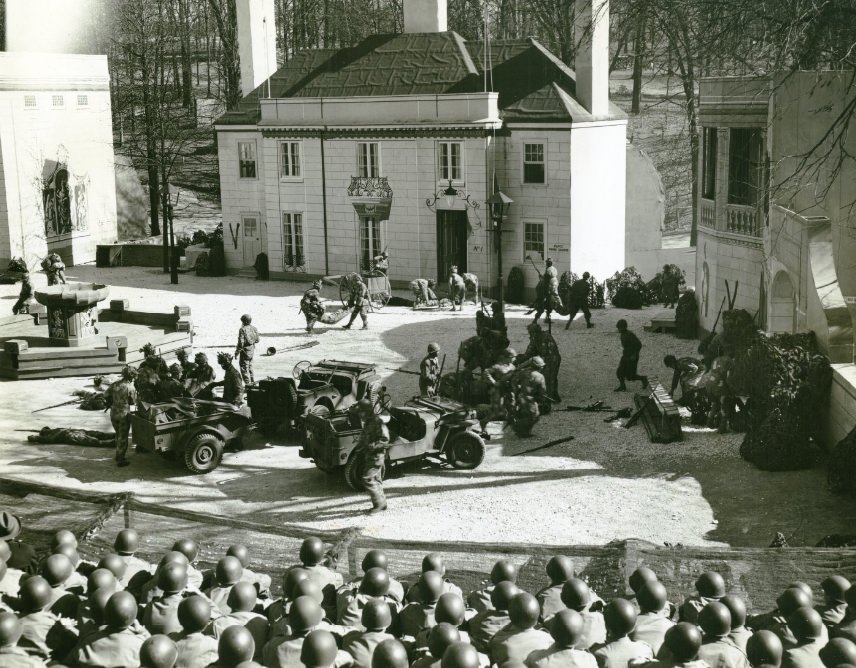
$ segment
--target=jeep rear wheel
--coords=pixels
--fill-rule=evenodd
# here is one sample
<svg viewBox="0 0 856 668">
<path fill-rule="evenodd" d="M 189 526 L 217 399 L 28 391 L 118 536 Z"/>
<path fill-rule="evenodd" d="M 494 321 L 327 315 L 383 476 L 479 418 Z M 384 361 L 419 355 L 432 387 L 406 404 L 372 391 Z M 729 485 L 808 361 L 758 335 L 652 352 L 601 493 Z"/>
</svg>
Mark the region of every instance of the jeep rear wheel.
<svg viewBox="0 0 856 668">
<path fill-rule="evenodd" d="M 344 472 L 345 479 L 350 488 L 357 491 L 364 491 L 365 489 L 363 482 L 363 478 L 366 466 L 365 459 L 362 453 L 354 452 L 350 457 L 345 467 Z M 381 481 L 386 478 L 388 467 L 388 462 L 385 462 L 381 469 Z"/>
<path fill-rule="evenodd" d="M 481 464 L 485 455 L 485 444 L 481 437 L 472 432 L 462 432 L 453 437 L 445 451 L 447 462 L 457 469 L 469 470 L 475 468 Z"/>
<path fill-rule="evenodd" d="M 208 473 L 216 468 L 220 463 L 225 445 L 224 440 L 212 434 L 204 433 L 196 436 L 187 443 L 184 453 L 185 466 L 191 471 L 198 474 Z"/>
</svg>

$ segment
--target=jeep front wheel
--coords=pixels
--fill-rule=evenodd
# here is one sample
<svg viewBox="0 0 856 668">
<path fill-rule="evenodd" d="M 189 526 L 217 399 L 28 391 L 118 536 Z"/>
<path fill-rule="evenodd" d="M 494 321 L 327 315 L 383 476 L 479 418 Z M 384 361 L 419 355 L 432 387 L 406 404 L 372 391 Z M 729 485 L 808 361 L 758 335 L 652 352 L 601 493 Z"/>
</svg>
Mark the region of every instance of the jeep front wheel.
<svg viewBox="0 0 856 668">
<path fill-rule="evenodd" d="M 222 439 L 212 434 L 204 433 L 193 437 L 185 447 L 184 456 L 185 465 L 191 471 L 198 474 L 208 473 L 216 468 L 221 461 L 225 444 Z"/>
<path fill-rule="evenodd" d="M 475 468 L 481 464 L 485 455 L 485 446 L 484 442 L 480 436 L 474 433 L 465 431 L 458 434 L 453 437 L 445 450 L 447 462 L 457 469 L 469 470 Z"/>
</svg>

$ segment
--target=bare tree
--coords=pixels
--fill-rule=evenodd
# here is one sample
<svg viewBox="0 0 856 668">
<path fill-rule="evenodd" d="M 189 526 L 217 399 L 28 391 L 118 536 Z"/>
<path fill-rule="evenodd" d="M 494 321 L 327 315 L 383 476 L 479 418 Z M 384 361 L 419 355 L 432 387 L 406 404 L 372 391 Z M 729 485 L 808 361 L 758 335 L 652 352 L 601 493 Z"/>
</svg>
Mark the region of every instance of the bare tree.
<svg viewBox="0 0 856 668">
<path fill-rule="evenodd" d="M 208 0 L 211 11 L 209 15 L 216 25 L 220 48 L 220 66 L 219 70 L 222 74 L 224 86 L 222 95 L 227 107 L 233 107 L 240 101 L 242 94 L 247 94 L 252 91 L 242 91 L 240 79 L 240 61 L 237 28 L 237 11 L 235 0 Z"/>
</svg>

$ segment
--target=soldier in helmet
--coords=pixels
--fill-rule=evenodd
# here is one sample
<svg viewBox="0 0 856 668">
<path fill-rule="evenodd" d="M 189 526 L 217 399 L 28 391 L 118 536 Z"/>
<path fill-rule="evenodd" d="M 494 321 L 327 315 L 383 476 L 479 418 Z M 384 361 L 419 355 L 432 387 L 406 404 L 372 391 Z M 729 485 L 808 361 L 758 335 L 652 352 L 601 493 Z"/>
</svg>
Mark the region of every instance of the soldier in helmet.
<svg viewBox="0 0 856 668">
<path fill-rule="evenodd" d="M 493 662 L 498 665 L 502 665 L 508 661 L 525 661 L 531 652 L 547 649 L 553 643 L 550 635 L 544 631 L 535 628 L 538 623 L 540 608 L 536 599 L 533 595 L 527 592 L 520 592 L 513 597 L 509 604 L 510 625 L 499 632 L 492 638 L 489 644 L 489 653 Z"/>
<path fill-rule="evenodd" d="M 362 604 L 359 621 L 352 625 L 356 630 L 346 635 L 343 640 L 343 649 L 354 658 L 354 666 L 360 668 L 370 668 L 373 654 L 378 645 L 384 641 L 395 637 L 386 631 L 392 624 L 392 611 L 388 602 L 380 598 L 369 598 Z"/>
<path fill-rule="evenodd" d="M 377 256 L 373 257 L 374 269 L 386 275 L 388 273 L 389 265 L 389 256 L 386 250 L 384 250 Z"/>
<path fill-rule="evenodd" d="M 147 355 L 144 359 L 136 373 L 134 380 L 134 385 L 137 395 L 136 400 L 138 413 L 145 413 L 149 404 L 156 403 L 158 399 L 158 387 L 160 380 L 158 370 L 160 366 L 160 359 L 155 355 Z"/>
<path fill-rule="evenodd" d="M 746 649 L 748 661 L 753 668 L 769 667 L 770 668 L 778 668 L 781 664 L 783 653 L 783 647 L 780 639 L 773 632 L 766 630 L 758 630 L 748 639 Z"/>
<path fill-rule="evenodd" d="M 640 611 L 637 617 L 636 626 L 631 635 L 632 639 L 647 643 L 657 655 L 664 642 L 666 633 L 675 623 L 663 612 L 670 610 L 665 586 L 659 580 L 654 579 L 643 582 L 636 594 L 636 598 Z"/>
<path fill-rule="evenodd" d="M 307 635 L 302 644 L 299 658 L 302 665 L 314 668 L 331 668 L 335 665 L 340 653 L 337 646 L 336 638 L 329 631 L 322 629 L 317 629 L 312 631 Z"/>
<path fill-rule="evenodd" d="M 348 306 L 352 308 L 351 316 L 347 324 L 343 328 L 349 330 L 359 314 L 363 324 L 362 329 L 368 329 L 368 317 L 367 317 L 370 300 L 368 289 L 359 274 L 352 274 L 351 288 Z"/>
<path fill-rule="evenodd" d="M 300 303 L 300 310 L 303 314 L 306 320 L 306 331 L 311 334 L 316 323 L 324 314 L 324 308 L 320 299 L 320 292 L 322 285 L 321 280 L 315 280 L 310 289 L 305 291 Z"/>
<path fill-rule="evenodd" d="M 677 358 L 673 355 L 665 355 L 663 362 L 666 367 L 673 370 L 673 377 L 669 394 L 674 397 L 674 394 L 679 385 L 682 387 L 682 394 L 686 396 L 685 385 L 686 382 L 697 375 L 703 368 L 701 361 L 691 357 L 687 357 Z"/>
<path fill-rule="evenodd" d="M 119 467 L 128 466 L 129 462 L 126 455 L 129 443 L 130 423 L 130 417 L 131 407 L 137 402 L 137 392 L 133 384 L 135 374 L 133 368 L 129 366 L 124 366 L 121 379 L 111 384 L 105 394 L 106 403 L 110 408 L 110 416 L 116 435 L 116 444 L 115 461 Z"/>
<path fill-rule="evenodd" d="M 187 379 L 189 383 L 188 390 L 190 396 L 204 396 L 209 387 L 215 380 L 215 371 L 208 361 L 207 354 L 200 352 L 194 356 L 194 367 L 193 371 L 188 373 Z"/>
<path fill-rule="evenodd" d="M 568 329 L 579 311 L 581 310 L 585 319 L 587 328 L 591 328 L 594 326 L 591 322 L 591 314 L 588 305 L 590 286 L 590 276 L 589 272 L 584 272 L 581 279 L 574 281 L 568 289 L 567 296 L 569 318 L 565 329 Z"/>
<path fill-rule="evenodd" d="M 616 374 L 620 384 L 614 391 L 626 391 L 625 380 L 639 380 L 643 389 L 648 386 L 648 381 L 647 376 L 639 375 L 637 369 L 642 345 L 637 336 L 628 330 L 628 325 L 626 320 L 620 319 L 616 326 L 620 334 L 622 349 L 622 354 Z"/>
<path fill-rule="evenodd" d="M 524 369 L 519 369 L 513 380 L 515 402 L 514 423 L 513 427 L 518 436 L 525 437 L 531 436 L 532 429 L 539 420 L 541 413 L 541 406 L 549 405 L 550 399 L 547 393 L 547 386 L 543 373 L 545 366 L 544 360 L 538 355 L 529 360 L 529 366 Z"/>
<path fill-rule="evenodd" d="M 808 668 L 820 665 L 820 651 L 828 642 L 823 633 L 825 629 L 820 614 L 814 609 L 807 607 L 801 607 L 792 613 L 787 620 L 788 626 L 796 641 L 795 646 L 785 648 L 782 664 L 782 668 Z"/>
<path fill-rule="evenodd" d="M 579 613 L 583 621 L 583 633 L 577 645 L 579 649 L 589 649 L 596 645 L 605 643 L 607 638 L 607 632 L 603 614 L 593 609 L 592 602 L 592 593 L 585 581 L 578 578 L 571 578 L 563 586 L 561 594 L 561 601 L 569 608 Z"/>
<path fill-rule="evenodd" d="M 143 612 L 142 621 L 147 630 L 152 634 L 163 633 L 175 633 L 180 632 L 182 627 L 178 617 L 178 608 L 183 599 L 187 584 L 187 572 L 185 567 L 178 563 L 169 563 L 160 568 L 158 574 L 158 588 L 163 593 L 153 598 L 146 606 Z"/>
<path fill-rule="evenodd" d="M 646 668 L 710 668 L 708 664 L 698 658 L 699 651 L 702 641 L 702 637 L 698 627 L 690 623 L 682 622 L 677 624 L 666 633 L 662 652 L 665 656 L 653 662 L 646 664 Z"/>
<path fill-rule="evenodd" d="M 232 556 L 225 556 L 218 561 L 215 567 L 215 584 L 204 592 L 204 593 L 223 614 L 228 614 L 230 611 L 227 601 L 232 588 L 241 580 L 243 573 L 243 568 L 240 560 Z"/>
<path fill-rule="evenodd" d="M 259 341 L 259 336 L 258 331 L 252 324 L 252 317 L 248 314 L 243 314 L 241 318 L 242 325 L 239 331 L 235 352 L 235 356 L 239 359 L 240 372 L 244 385 L 252 385 L 255 383 L 254 379 L 252 362 L 254 356 L 255 346 Z"/>
<path fill-rule="evenodd" d="M 358 402 L 358 409 L 362 424 L 362 430 L 359 437 L 357 448 L 365 459 L 365 463 L 362 480 L 365 488 L 372 500 L 372 508 L 368 514 L 373 514 L 386 510 L 387 504 L 382 485 L 382 469 L 390 439 L 388 429 L 380 417 L 374 411 L 374 406 L 370 400 L 364 398 Z"/>
<path fill-rule="evenodd" d="M 725 581 L 719 573 L 712 571 L 701 573 L 695 583 L 697 595 L 688 597 L 681 606 L 679 610 L 679 621 L 697 624 L 699 613 L 708 603 L 719 600 L 726 595 Z"/>
<path fill-rule="evenodd" d="M 437 625 L 423 633 L 427 644 L 428 654 L 423 655 L 411 664 L 411 668 L 431 668 L 438 665 L 448 647 L 455 643 L 462 642 L 461 632 L 453 624 L 444 622 L 438 622 Z"/>
<path fill-rule="evenodd" d="M 558 273 L 552 258 L 548 257 L 545 263 L 546 266 L 544 274 L 541 279 L 544 284 L 544 304 L 546 312 L 546 322 L 551 322 L 551 315 L 554 310 L 558 312 L 563 310 L 562 301 L 558 291 Z M 536 323 L 540 314 L 541 313 L 537 313 L 535 319 Z"/>
<path fill-rule="evenodd" d="M 210 601 L 201 595 L 192 595 L 181 601 L 178 607 L 178 619 L 182 627 L 181 631 L 169 635 L 176 642 L 178 653 L 177 665 L 183 667 L 208 665 L 217 661 L 217 640 L 202 633 L 210 622 L 212 607 Z"/>
<path fill-rule="evenodd" d="M 458 272 L 458 266 L 451 266 L 448 281 L 450 297 L 452 304 L 451 310 L 455 312 L 455 304 L 459 306 L 458 310 L 462 311 L 464 301 L 466 293 L 466 285 L 463 277 Z"/>
<path fill-rule="evenodd" d="M 472 644 L 481 652 L 487 652 L 491 641 L 497 633 L 511 623 L 509 612 L 509 606 L 511 601 L 520 591 L 516 584 L 505 580 L 496 585 L 491 593 L 491 607 L 475 615 L 469 622 L 469 630 Z"/>
<path fill-rule="evenodd" d="M 414 295 L 416 304 L 428 304 L 437 302 L 437 297 L 434 291 L 436 283 L 434 279 L 427 279 L 420 278 L 413 280 L 410 284 L 411 291 Z"/>
<path fill-rule="evenodd" d="M 583 635 L 584 623 L 581 616 L 576 611 L 568 609 L 561 609 L 552 618 L 552 622 L 547 626 L 553 641 L 548 648 L 532 652 L 527 659 L 526 665 L 535 668 L 597 668 L 597 662 L 590 652 L 575 648 L 577 644 Z"/>
<path fill-rule="evenodd" d="M 565 582 L 574 577 L 575 573 L 573 560 L 564 555 L 556 555 L 547 562 L 545 569 L 551 583 L 537 593 L 536 597 L 541 607 L 541 615 L 542 621 L 545 625 L 561 610 L 566 607 L 561 600 L 561 592 Z"/>
<path fill-rule="evenodd" d="M 227 353 L 220 352 L 217 356 L 217 360 L 224 372 L 224 380 L 209 385 L 209 387 L 223 386 L 223 402 L 232 404 L 237 407 L 243 406 L 244 384 L 241 374 L 233 365 L 233 357 Z"/>
<path fill-rule="evenodd" d="M 46 664 L 37 657 L 31 656 L 22 648 L 17 645 L 21 637 L 23 629 L 21 622 L 14 613 L 6 612 L 0 612 L 0 667 L 7 668 L 43 668 Z"/>
<path fill-rule="evenodd" d="M 538 356 L 544 361 L 545 367 L 543 371 L 547 390 L 546 394 L 553 401 L 557 402 L 561 400 L 558 390 L 558 374 L 562 359 L 556 341 L 549 332 L 542 329 L 539 324 L 532 322 L 527 328 L 531 340 L 521 359 L 528 360 Z"/>
<path fill-rule="evenodd" d="M 168 636 L 162 635 L 154 635 L 146 640 L 143 644 L 140 650 L 140 662 L 141 668 L 172 668 L 175 666 L 178 656 L 177 648 L 175 644 Z"/>
<path fill-rule="evenodd" d="M 181 375 L 180 380 L 185 386 L 189 382 L 188 379 L 191 373 L 195 368 L 194 363 L 189 361 L 188 356 L 188 348 L 181 348 L 176 353 L 176 357 L 181 369 Z"/>
<path fill-rule="evenodd" d="M 699 659 L 704 661 L 711 666 L 720 666 L 724 668 L 749 668 L 748 660 L 744 652 L 734 644 L 729 637 L 731 630 L 731 615 L 729 610 L 722 602 L 714 601 L 705 606 L 699 614 L 698 622 L 703 634 L 703 640 L 699 652 Z"/>
<path fill-rule="evenodd" d="M 824 603 L 814 608 L 820 613 L 825 625 L 830 628 L 840 624 L 848 610 L 846 599 L 847 592 L 851 589 L 851 584 L 847 579 L 840 575 L 833 575 L 823 580 L 821 584 L 824 594 Z"/>
<path fill-rule="evenodd" d="M 254 611 L 258 604 L 257 591 L 251 582 L 237 582 L 230 590 L 226 601 L 229 612 L 223 616 L 213 620 L 207 632 L 216 637 L 220 637 L 227 628 L 237 625 L 247 628 L 253 636 L 256 647 L 255 659 L 259 660 L 270 630 L 270 626 L 266 617 Z"/>
<path fill-rule="evenodd" d="M 467 606 L 477 612 L 480 612 L 491 607 L 490 598 L 490 594 L 498 583 L 505 581 L 516 583 L 517 579 L 517 569 L 515 565 L 507 560 L 501 559 L 493 565 L 490 575 L 490 584 L 486 584 L 483 588 L 471 592 L 467 597 Z"/>
<path fill-rule="evenodd" d="M 139 534 L 133 529 L 123 529 L 117 533 L 113 545 L 116 554 L 118 554 L 126 564 L 126 569 L 120 581 L 123 587 L 128 587 L 138 574 L 144 574 L 148 576 L 154 567 L 151 563 L 134 555 L 139 549 Z"/>
<path fill-rule="evenodd" d="M 169 367 L 169 376 L 158 384 L 158 400 L 161 402 L 167 402 L 173 399 L 185 396 L 186 390 L 181 380 L 182 370 L 181 366 L 177 362 Z"/>
<path fill-rule="evenodd" d="M 439 356 L 440 346 L 435 341 L 428 344 L 427 354 L 422 360 L 420 364 L 419 390 L 420 396 L 427 397 L 432 397 L 436 395 L 439 384 L 440 370 Z"/>
<path fill-rule="evenodd" d="M 135 624 L 137 615 L 137 602 L 129 592 L 121 591 L 112 594 L 107 603 L 104 614 L 105 629 L 91 635 L 80 643 L 70 656 L 73 665 L 88 666 L 139 666 L 139 656 L 141 647 L 146 638 L 131 628 Z"/>
<path fill-rule="evenodd" d="M 240 665 L 245 665 L 253 666 L 253 657 L 256 652 L 255 642 L 250 631 L 242 626 L 235 625 L 225 629 L 218 642 L 218 660 L 216 664 L 211 664 L 211 668 L 236 668 Z"/>
</svg>

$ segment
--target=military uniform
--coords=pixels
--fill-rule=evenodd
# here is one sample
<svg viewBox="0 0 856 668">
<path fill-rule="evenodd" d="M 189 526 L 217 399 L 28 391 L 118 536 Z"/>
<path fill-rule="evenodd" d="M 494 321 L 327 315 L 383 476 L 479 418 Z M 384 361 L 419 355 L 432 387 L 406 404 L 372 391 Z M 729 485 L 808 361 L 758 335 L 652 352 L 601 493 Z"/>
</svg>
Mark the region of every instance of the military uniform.
<svg viewBox="0 0 856 668">
<path fill-rule="evenodd" d="M 819 653 L 825 644 L 819 640 L 807 640 L 801 642 L 794 647 L 785 649 L 781 664 L 781 668 L 823 668 L 824 665 L 820 658 Z"/>
<path fill-rule="evenodd" d="M 215 378 L 215 371 L 208 363 L 196 363 L 193 372 L 188 375 L 190 382 L 188 390 L 191 396 L 196 396 L 201 392 L 207 388 L 210 383 L 214 382 Z"/>
<path fill-rule="evenodd" d="M 141 646 L 148 637 L 148 633 L 140 634 L 128 627 L 119 631 L 111 631 L 105 630 L 92 635 L 71 655 L 73 665 L 86 666 L 136 666 L 140 665 L 139 655 Z"/>
<path fill-rule="evenodd" d="M 343 649 L 353 657 L 353 664 L 354 668 L 371 668 L 372 664 L 372 656 L 377 646 L 382 642 L 389 639 L 394 639 L 394 636 L 384 631 L 366 631 L 364 632 L 355 632 L 347 634 L 343 641 Z"/>
<path fill-rule="evenodd" d="M 65 444 L 78 445 L 86 447 L 116 448 L 116 433 L 77 429 L 42 427 L 37 434 L 31 434 L 26 438 L 30 443 L 53 444 Z"/>
<path fill-rule="evenodd" d="M 547 387 L 545 379 L 541 372 L 535 369 L 525 369 L 519 371 L 520 376 L 515 383 L 515 406 L 514 429 L 519 436 L 526 437 L 531 435 L 531 431 L 540 418 L 540 405 L 549 402 L 547 395 Z"/>
<path fill-rule="evenodd" d="M 562 301 L 558 291 L 558 273 L 556 267 L 551 264 L 546 268 L 542 279 L 545 285 L 544 292 L 545 298 L 546 316 L 548 323 L 551 319 L 551 315 L 553 311 L 561 312 L 563 308 Z"/>
<path fill-rule="evenodd" d="M 674 622 L 669 619 L 658 612 L 647 612 L 638 614 L 635 629 L 630 634 L 630 639 L 645 643 L 651 647 L 655 656 L 658 654 L 664 642 L 666 632 L 674 626 Z"/>
<path fill-rule="evenodd" d="M 436 610 L 436 602 L 426 604 L 419 602 L 413 602 L 406 605 L 401 611 L 399 617 L 399 622 L 401 635 L 415 639 L 423 630 L 433 628 L 436 624 L 435 614 Z"/>
<path fill-rule="evenodd" d="M 255 642 L 255 649 L 254 659 L 261 659 L 265 643 L 268 638 L 270 627 L 268 620 L 263 615 L 250 611 L 233 611 L 228 614 L 218 618 L 211 622 L 205 632 L 215 638 L 219 638 L 226 629 L 232 626 L 242 626 L 250 632 Z"/>
<path fill-rule="evenodd" d="M 167 402 L 184 396 L 186 392 L 184 385 L 176 378 L 171 376 L 161 381 L 158 387 L 158 400 L 161 402 Z"/>
<path fill-rule="evenodd" d="M 130 408 L 137 400 L 137 392 L 130 380 L 122 379 L 111 384 L 106 393 L 108 402 L 110 406 L 110 415 L 112 424 L 116 433 L 116 447 L 115 460 L 120 466 L 128 461 L 126 455 L 129 444 L 130 422 Z"/>
<path fill-rule="evenodd" d="M 239 329 L 238 340 L 234 356 L 238 357 L 241 376 L 244 384 L 250 385 L 254 383 L 254 378 L 252 361 L 254 356 L 255 346 L 259 341 L 259 336 L 258 331 L 252 324 L 245 324 Z"/>
<path fill-rule="evenodd" d="M 134 387 L 136 390 L 136 397 L 137 409 L 140 414 L 147 410 L 146 404 L 156 403 L 158 399 L 158 386 L 160 379 L 157 372 L 153 367 L 153 362 L 149 362 L 154 358 L 147 358 L 140 367 L 136 378 L 134 381 Z"/>
<path fill-rule="evenodd" d="M 231 364 L 224 370 L 223 391 L 223 401 L 239 407 L 243 406 L 244 387 L 244 383 L 240 372 Z"/>
<path fill-rule="evenodd" d="M 637 370 L 640 353 L 642 346 L 641 342 L 635 334 L 625 328 L 620 334 L 622 349 L 622 354 L 616 374 L 620 384 L 618 389 L 622 390 L 626 389 L 625 380 L 636 381 L 640 381 L 644 388 L 647 384 L 647 377 L 638 374 Z"/>
<path fill-rule="evenodd" d="M 46 660 L 63 657 L 74 646 L 76 639 L 75 634 L 61 623 L 59 616 L 47 611 L 41 610 L 20 617 L 22 632 L 18 645 L 31 655 Z"/>
<path fill-rule="evenodd" d="M 491 641 L 497 633 L 510 624 L 510 618 L 507 611 L 503 611 L 492 609 L 476 614 L 469 622 L 469 631 L 472 644 L 481 652 L 487 652 Z"/>
<path fill-rule="evenodd" d="M 579 311 L 581 310 L 587 324 L 587 327 L 591 327 L 591 314 L 588 305 L 590 286 L 588 279 L 582 278 L 573 282 L 567 292 L 568 312 L 569 318 L 565 329 L 568 329 Z"/>
<path fill-rule="evenodd" d="M 591 653 L 577 649 L 564 647 L 554 643 L 548 649 L 532 651 L 525 661 L 527 668 L 597 668 L 597 661 Z"/>
<path fill-rule="evenodd" d="M 456 268 L 450 272 L 448 282 L 450 295 L 450 299 L 452 303 L 452 310 L 455 311 L 455 304 L 459 305 L 459 310 L 462 311 L 463 303 L 466 293 L 466 285 L 462 276 L 458 273 Z"/>
<path fill-rule="evenodd" d="M 607 633 L 603 615 L 598 612 L 592 612 L 588 610 L 583 610 L 578 612 L 583 620 L 583 631 L 579 639 L 575 645 L 576 649 L 589 649 L 596 645 L 602 644 L 606 642 Z"/>
<path fill-rule="evenodd" d="M 42 668 L 47 665 L 43 660 L 29 655 L 22 649 L 12 645 L 0 646 L 0 668 Z"/>
<path fill-rule="evenodd" d="M 533 652 L 545 649 L 551 645 L 553 641 L 550 635 L 543 631 L 532 628 L 526 629 L 520 629 L 511 623 L 492 638 L 489 644 L 489 655 L 493 664 L 502 665 L 508 661 L 524 661 Z"/>
<path fill-rule="evenodd" d="M 203 668 L 218 660 L 218 643 L 216 639 L 200 632 L 188 633 L 182 632 L 169 634 L 170 638 L 175 642 L 178 650 L 178 657 L 174 668 Z"/>
<path fill-rule="evenodd" d="M 546 383 L 547 395 L 553 399 L 560 400 L 558 389 L 558 374 L 562 359 L 557 344 L 550 333 L 542 329 L 537 324 L 533 323 L 528 326 L 530 341 L 523 358 L 527 360 L 539 355 L 544 360 L 545 364 L 543 372 Z"/>
<path fill-rule="evenodd" d="M 344 326 L 345 330 L 350 328 L 358 315 L 359 315 L 363 323 L 363 329 L 368 328 L 368 319 L 367 317 L 370 299 L 367 286 L 360 280 L 354 280 L 352 284 L 350 293 L 349 304 L 352 308 L 351 316 L 348 323 Z"/>
<path fill-rule="evenodd" d="M 374 508 L 385 508 L 387 504 L 382 485 L 381 475 L 390 438 L 387 427 L 378 415 L 372 414 L 364 424 L 359 439 L 357 447 L 363 454 L 365 461 L 362 480 L 365 489 L 371 498 Z"/>
<path fill-rule="evenodd" d="M 673 376 L 670 390 L 670 394 L 673 395 L 679 384 L 682 389 L 682 395 L 686 395 L 687 391 L 685 384 L 687 381 L 694 377 L 702 371 L 702 363 L 697 359 L 690 357 L 683 357 L 676 360 L 675 366 L 673 368 Z"/>
<path fill-rule="evenodd" d="M 653 660 L 654 654 L 651 646 L 641 641 L 635 641 L 626 636 L 601 645 L 590 648 L 600 668 L 628 668 L 631 662 L 645 662 Z"/>
<path fill-rule="evenodd" d="M 500 419 L 505 420 L 507 416 L 505 405 L 507 398 L 509 406 L 511 402 L 508 396 L 509 388 L 509 376 L 514 372 L 515 368 L 513 362 L 499 362 L 490 367 L 482 376 L 490 388 L 490 413 L 482 418 L 482 426 L 484 427 L 488 421 Z"/>
<path fill-rule="evenodd" d="M 300 303 L 300 309 L 306 320 L 306 332 L 312 332 L 316 323 L 324 314 L 324 308 L 320 300 L 320 291 L 313 286 L 311 289 L 305 291 Z"/>
<path fill-rule="evenodd" d="M 416 299 L 416 304 L 426 304 L 437 301 L 437 297 L 435 293 L 431 288 L 427 279 L 420 279 L 412 280 L 409 287 Z"/>
<path fill-rule="evenodd" d="M 20 290 L 18 299 L 13 306 L 12 312 L 16 315 L 20 313 L 29 313 L 28 303 L 32 297 L 33 293 L 33 286 L 28 273 L 22 280 L 21 290 Z"/>
<path fill-rule="evenodd" d="M 300 658 L 305 637 L 312 629 L 308 629 L 305 634 L 273 638 L 264 645 L 263 652 L 263 663 L 266 668 L 291 668 L 303 665 Z M 339 649 L 333 664 L 334 667 L 350 666 L 353 661 L 351 655 Z"/>
<path fill-rule="evenodd" d="M 427 397 L 435 396 L 439 378 L 440 370 L 440 363 L 437 354 L 428 354 L 422 360 L 420 364 L 419 390 L 420 396 Z"/>
</svg>

